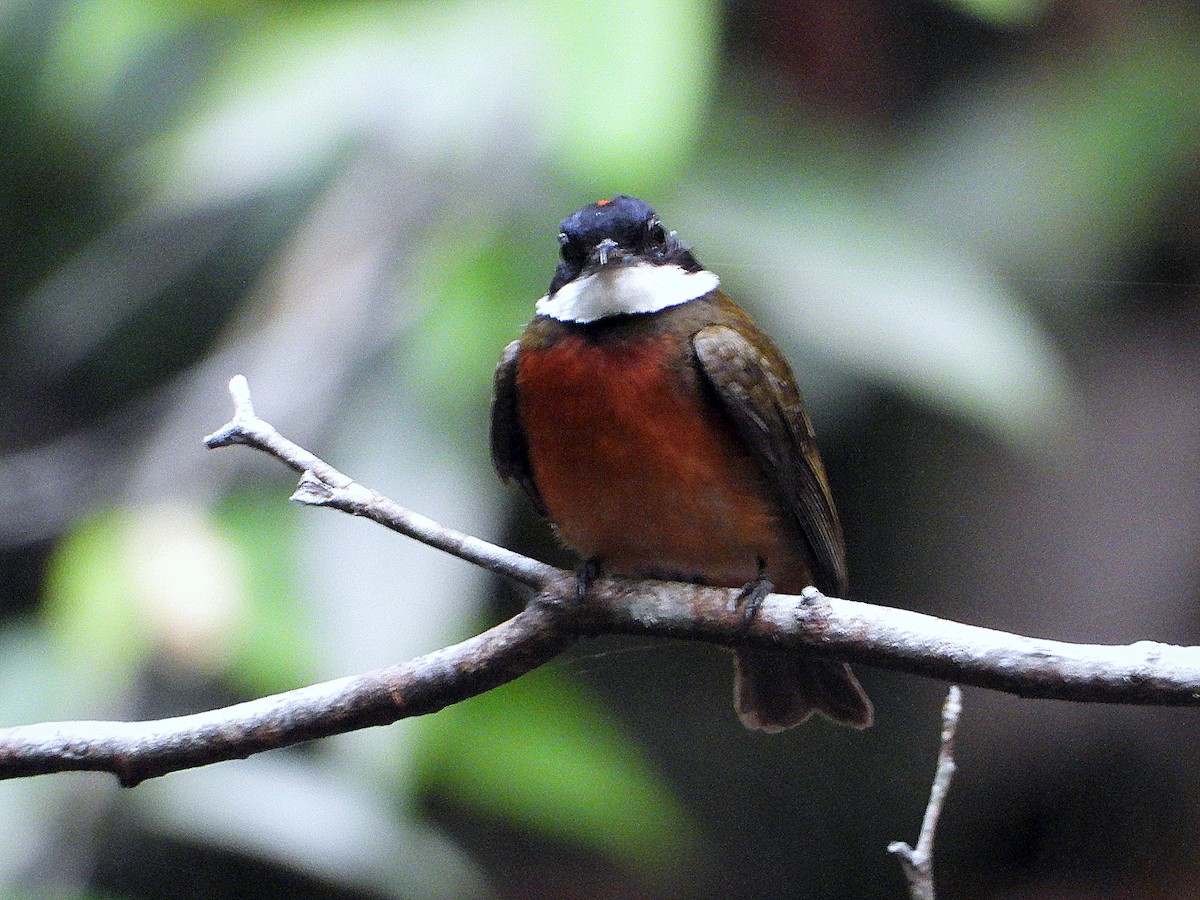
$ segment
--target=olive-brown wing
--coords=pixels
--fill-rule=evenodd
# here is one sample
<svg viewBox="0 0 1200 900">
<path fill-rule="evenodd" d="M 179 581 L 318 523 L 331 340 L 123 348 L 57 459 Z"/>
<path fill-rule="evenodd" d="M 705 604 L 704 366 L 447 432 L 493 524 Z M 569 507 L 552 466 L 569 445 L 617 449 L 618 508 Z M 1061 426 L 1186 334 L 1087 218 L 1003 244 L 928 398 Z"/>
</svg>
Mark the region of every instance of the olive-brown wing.
<svg viewBox="0 0 1200 900">
<path fill-rule="evenodd" d="M 521 422 L 517 381 L 519 368 L 520 342 L 514 339 L 504 350 L 495 370 L 490 432 L 491 455 L 494 467 L 503 482 L 515 481 L 528 495 L 539 513 L 546 513 L 535 484 L 528 454 L 527 444 Z"/>
<path fill-rule="evenodd" d="M 836 596 L 843 596 L 847 586 L 846 560 L 843 536 L 809 420 L 804 410 L 802 398 L 786 361 L 768 337 L 746 320 L 738 331 L 726 325 L 709 325 L 696 332 L 692 341 L 700 371 L 741 438 L 759 462 L 767 478 L 806 541 L 814 563 L 813 577 L 818 590 Z"/>
</svg>

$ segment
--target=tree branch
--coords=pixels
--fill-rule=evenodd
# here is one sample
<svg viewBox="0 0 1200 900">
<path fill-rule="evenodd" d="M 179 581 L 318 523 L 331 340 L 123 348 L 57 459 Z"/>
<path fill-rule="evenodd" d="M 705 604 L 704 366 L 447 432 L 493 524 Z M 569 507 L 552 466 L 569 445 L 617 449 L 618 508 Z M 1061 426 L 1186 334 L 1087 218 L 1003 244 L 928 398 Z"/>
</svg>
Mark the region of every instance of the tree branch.
<svg viewBox="0 0 1200 900">
<path fill-rule="evenodd" d="M 196 766 L 250 756 L 255 753 L 433 712 L 512 680 L 554 657 L 575 639 L 571 633 L 556 626 L 554 606 L 536 602 L 515 617 L 475 637 L 408 662 L 211 711 L 148 722 L 79 721 L 0 728 L 0 779 L 67 771 L 102 771 L 114 773 L 123 786 L 134 786 L 145 779 Z"/>
<path fill-rule="evenodd" d="M 308 505 L 329 507 L 367 518 L 421 542 L 506 577 L 524 586 L 537 589 L 545 586 L 561 574 L 560 570 L 442 525 L 418 513 L 408 510 L 374 491 L 359 484 L 313 454 L 280 435 L 274 427 L 255 415 L 246 378 L 238 374 L 230 381 L 229 389 L 235 405 L 235 415 L 229 423 L 203 440 L 210 449 L 243 444 L 265 452 L 302 474 L 299 484 L 291 499 Z"/>
<path fill-rule="evenodd" d="M 110 771 L 126 785 L 174 771 L 431 712 L 515 678 L 555 656 L 578 637 L 606 633 L 657 635 L 733 646 L 744 643 L 801 648 L 809 652 L 1031 697 L 1097 702 L 1200 706 L 1200 650 L 1145 641 L 1126 646 L 1083 645 L 1029 638 L 900 610 L 823 596 L 811 587 L 800 596 L 773 595 L 765 599 L 748 628 L 735 604 L 738 591 L 686 584 L 607 577 L 597 579 L 584 600 L 574 598 L 574 575 L 444 526 L 406 509 L 356 482 L 281 435 L 254 413 L 245 379 L 238 375 L 230 384 L 236 411 L 230 423 L 205 439 L 210 448 L 242 443 L 272 455 L 303 475 L 293 498 L 308 505 L 327 506 L 367 518 L 503 576 L 536 596 L 525 612 L 479 636 L 400 665 L 201 714 L 145 723 L 73 722 L 0 729 L 0 778 L 73 770 Z"/>
<path fill-rule="evenodd" d="M 954 748 L 957 726 L 962 707 L 961 689 L 955 684 L 950 689 L 943 705 L 941 739 L 938 761 L 916 849 L 905 842 L 897 841 L 888 845 L 888 851 L 899 858 L 908 883 L 911 900 L 936 900 L 932 865 L 935 834 L 946 796 L 955 771 Z"/>
</svg>

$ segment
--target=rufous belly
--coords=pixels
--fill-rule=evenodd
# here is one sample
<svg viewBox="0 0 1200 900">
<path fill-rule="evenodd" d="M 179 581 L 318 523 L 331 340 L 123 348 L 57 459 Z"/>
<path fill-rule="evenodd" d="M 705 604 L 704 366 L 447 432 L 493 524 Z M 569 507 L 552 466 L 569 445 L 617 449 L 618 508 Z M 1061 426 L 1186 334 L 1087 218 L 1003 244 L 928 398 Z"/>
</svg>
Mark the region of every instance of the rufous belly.
<svg viewBox="0 0 1200 900">
<path fill-rule="evenodd" d="M 581 336 L 568 336 L 547 347 L 523 351 L 518 378 L 521 417 L 536 487 L 561 539 L 585 558 L 598 558 L 607 572 L 682 579 L 738 587 L 759 575 L 760 560 L 780 590 L 798 590 L 811 583 L 795 531 L 785 525 L 767 479 L 712 400 L 703 394 L 683 338 L 657 337 L 604 344 Z"/>
</svg>

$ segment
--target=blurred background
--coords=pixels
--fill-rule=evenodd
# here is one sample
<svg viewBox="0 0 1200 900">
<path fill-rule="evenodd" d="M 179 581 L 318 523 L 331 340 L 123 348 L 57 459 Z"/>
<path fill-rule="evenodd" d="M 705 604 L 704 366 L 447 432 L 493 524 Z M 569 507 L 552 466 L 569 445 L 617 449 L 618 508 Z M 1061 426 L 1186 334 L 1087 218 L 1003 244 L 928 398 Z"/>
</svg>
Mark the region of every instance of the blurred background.
<svg viewBox="0 0 1200 900">
<path fill-rule="evenodd" d="M 551 561 L 568 562 L 523 498 L 493 477 L 485 445 L 492 365 L 544 292 L 555 263 L 557 222 L 582 204 L 620 191 L 646 197 L 786 349 L 804 386 L 849 536 L 852 597 L 1076 642 L 1200 641 L 1200 8 L 1188 0 L 795 0 L 320 2 L 316 0 L 2 0 L 0 33 L 0 721 L 156 717 L 203 709 L 409 658 L 467 636 L 520 608 L 511 591 L 474 569 L 351 517 L 287 504 L 294 478 L 277 463 L 240 448 L 208 453 L 199 441 L 229 418 L 228 378 L 245 373 L 261 415 L 359 480 L 443 522 Z M 0 896 L 127 898 L 903 898 L 906 888 L 886 843 L 916 838 L 933 767 L 944 684 L 863 669 L 879 722 L 863 734 L 817 722 L 777 737 L 746 733 L 731 710 L 729 656 L 716 648 L 638 639 L 593 640 L 529 677 L 431 717 L 117 789 L 109 776 L 69 775 L 0 783 Z M 1195 897 L 1200 891 L 1200 724 L 1195 711 L 1076 706 L 966 690 L 958 774 L 938 838 L 939 898 Z"/>
</svg>

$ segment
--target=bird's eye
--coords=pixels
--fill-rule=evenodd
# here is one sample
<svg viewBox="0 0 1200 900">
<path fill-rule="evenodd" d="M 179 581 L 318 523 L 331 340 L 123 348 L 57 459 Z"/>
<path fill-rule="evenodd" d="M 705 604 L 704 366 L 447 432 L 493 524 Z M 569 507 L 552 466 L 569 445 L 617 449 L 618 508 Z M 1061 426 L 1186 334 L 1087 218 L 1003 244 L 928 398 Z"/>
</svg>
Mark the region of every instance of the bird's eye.
<svg viewBox="0 0 1200 900">
<path fill-rule="evenodd" d="M 650 247 L 660 253 L 665 253 L 670 247 L 670 236 L 656 216 L 648 221 L 646 234 L 648 243 Z"/>
<path fill-rule="evenodd" d="M 567 263 L 573 265 L 582 265 L 583 259 L 583 253 L 579 244 L 571 236 L 564 232 L 560 232 L 559 237 L 561 258 Z"/>
</svg>

